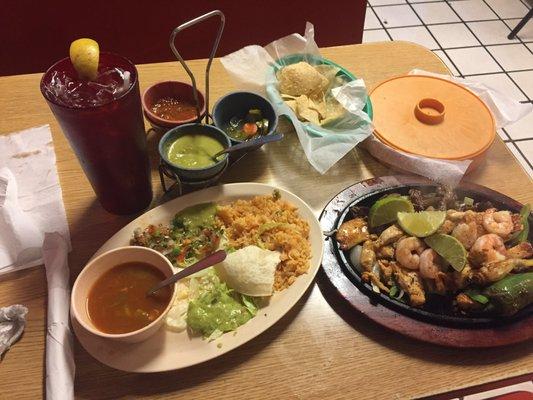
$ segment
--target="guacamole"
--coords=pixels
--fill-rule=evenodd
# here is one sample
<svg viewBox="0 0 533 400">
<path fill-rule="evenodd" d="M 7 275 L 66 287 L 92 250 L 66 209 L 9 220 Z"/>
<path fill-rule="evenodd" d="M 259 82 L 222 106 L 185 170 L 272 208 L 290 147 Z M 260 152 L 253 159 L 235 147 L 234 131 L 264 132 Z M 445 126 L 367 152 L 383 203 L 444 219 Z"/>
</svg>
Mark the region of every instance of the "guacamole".
<svg viewBox="0 0 533 400">
<path fill-rule="evenodd" d="M 179 167 L 194 169 L 200 169 L 208 167 L 216 163 L 213 156 L 224 149 L 223 145 L 215 138 L 201 134 L 189 134 L 179 137 L 169 145 L 167 156 L 169 161 Z"/>
<path fill-rule="evenodd" d="M 187 230 L 195 230 L 199 228 L 204 228 L 213 226 L 217 209 L 215 203 L 204 203 L 188 207 L 176 214 L 173 221 L 173 225 L 176 227 L 183 228 Z"/>
<path fill-rule="evenodd" d="M 250 298 L 242 296 L 230 290 L 225 283 L 221 283 L 216 274 L 213 280 L 213 284 L 201 290 L 199 296 L 189 302 L 187 314 L 187 325 L 194 331 L 202 334 L 207 337 L 217 330 L 221 332 L 225 332 L 234 330 L 248 321 L 256 314 L 257 309 Z"/>
</svg>

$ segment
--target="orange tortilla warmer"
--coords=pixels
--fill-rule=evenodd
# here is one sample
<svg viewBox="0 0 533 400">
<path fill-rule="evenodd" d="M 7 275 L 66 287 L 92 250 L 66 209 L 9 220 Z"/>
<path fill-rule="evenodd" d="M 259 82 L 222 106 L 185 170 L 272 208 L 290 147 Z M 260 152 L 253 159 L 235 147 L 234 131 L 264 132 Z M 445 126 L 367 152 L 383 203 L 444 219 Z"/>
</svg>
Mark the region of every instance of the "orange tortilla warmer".
<svg viewBox="0 0 533 400">
<path fill-rule="evenodd" d="M 370 94 L 374 115 L 373 121 L 377 138 L 392 147 L 402 151 L 426 157 L 449 160 L 465 160 L 482 158 L 494 140 L 495 136 L 495 123 L 491 112 L 482 100 L 471 91 L 456 83 L 436 77 L 417 75 L 405 75 L 386 80 L 377 86 Z"/>
</svg>

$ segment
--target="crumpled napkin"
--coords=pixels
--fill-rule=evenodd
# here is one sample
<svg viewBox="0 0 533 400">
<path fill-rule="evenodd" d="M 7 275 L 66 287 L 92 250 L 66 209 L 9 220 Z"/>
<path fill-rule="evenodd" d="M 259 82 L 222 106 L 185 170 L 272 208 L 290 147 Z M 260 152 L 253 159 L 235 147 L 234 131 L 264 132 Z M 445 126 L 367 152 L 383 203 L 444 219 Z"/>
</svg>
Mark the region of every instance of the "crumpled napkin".
<svg viewBox="0 0 533 400">
<path fill-rule="evenodd" d="M 28 310 L 24 305 L 14 305 L 0 308 L 0 357 L 19 339 L 23 332 L 25 327 Z"/>
<path fill-rule="evenodd" d="M 403 172 L 409 172 L 426 177 L 436 182 L 454 187 L 459 183 L 473 160 L 453 161 L 441 160 L 409 154 L 393 148 L 382 142 L 372 135 L 363 144 L 364 148 L 370 152 L 373 156 L 390 166 L 398 169 Z M 533 110 L 533 105 L 521 103 L 505 94 L 484 84 L 471 80 L 414 69 L 408 75 L 428 75 L 452 81 L 464 86 L 483 100 L 494 116 L 496 127 L 499 129 L 517 121 Z"/>
<path fill-rule="evenodd" d="M 70 297 L 69 274 L 67 257 L 68 253 L 68 245 L 64 238 L 58 233 L 46 233 L 42 249 L 45 266 L 48 288 L 48 302 L 46 348 L 46 400 L 68 400 L 74 398 L 73 384 L 75 371 L 73 348 L 73 339 L 69 324 Z"/>
<path fill-rule="evenodd" d="M 372 125 L 369 117 L 363 110 L 367 96 L 366 87 L 362 79 L 357 79 L 332 90 L 332 94 L 348 112 L 341 118 L 325 127 L 319 127 L 313 124 L 313 131 L 308 130 L 310 123 L 299 121 L 292 109 L 283 101 L 277 90 L 277 81 L 274 66 L 282 58 L 291 55 L 300 55 L 312 65 L 320 54 L 318 47 L 314 39 L 314 28 L 312 24 L 307 22 L 304 37 L 295 33 L 277 40 L 264 47 L 256 45 L 249 46 L 221 58 L 221 62 L 239 89 L 252 91 L 269 97 L 278 115 L 284 115 L 291 120 L 308 161 L 319 172 L 323 174 L 346 154 L 372 133 Z"/>
<path fill-rule="evenodd" d="M 56 159 L 49 125 L 45 125 L 16 133 L 0 136 L 0 206 L 0 274 L 22 269 L 42 264 L 41 249 L 45 232 L 59 232 L 65 239 L 70 250 L 69 232 L 57 170 L 55 165 Z"/>
</svg>

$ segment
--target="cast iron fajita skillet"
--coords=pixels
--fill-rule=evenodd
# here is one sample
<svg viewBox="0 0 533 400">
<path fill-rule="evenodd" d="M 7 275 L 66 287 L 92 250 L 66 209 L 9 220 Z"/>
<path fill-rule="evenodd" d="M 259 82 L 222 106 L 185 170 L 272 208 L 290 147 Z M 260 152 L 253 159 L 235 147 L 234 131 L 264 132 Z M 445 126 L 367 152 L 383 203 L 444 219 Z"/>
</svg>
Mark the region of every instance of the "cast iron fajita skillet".
<svg viewBox="0 0 533 400">
<path fill-rule="evenodd" d="M 453 311 L 451 306 L 452 298 L 444 302 L 438 297 L 430 299 L 427 305 L 419 309 L 391 298 L 386 294 L 379 294 L 373 291 L 370 285 L 362 281 L 359 273 L 350 263 L 348 253 L 341 250 L 334 239 L 327 239 L 322 267 L 328 278 L 342 295 L 356 308 L 380 324 L 379 318 L 373 318 L 380 314 L 390 314 L 384 319 L 389 320 L 392 315 L 403 316 L 425 323 L 456 329 L 506 328 L 511 328 L 516 325 L 525 325 L 530 328 L 533 321 L 533 306 L 527 307 L 511 317 L 464 316 Z M 408 176 L 390 176 L 365 180 L 345 189 L 331 200 L 320 215 L 321 228 L 325 231 L 332 231 L 348 218 L 349 206 L 370 206 L 378 199 L 384 195 L 391 193 L 407 194 L 409 189 L 416 188 L 429 192 L 435 190 L 437 185 L 423 178 Z M 462 183 L 456 190 L 459 200 L 466 195 L 476 201 L 490 201 L 496 208 L 519 212 L 522 205 L 516 201 L 502 194 L 481 186 L 469 183 Z M 367 296 L 368 302 L 374 306 L 376 315 L 372 316 L 373 308 L 361 303 L 361 298 L 356 299 L 349 292 L 351 287 Z M 381 306 L 389 309 L 392 313 L 383 312 Z M 533 219 L 530 214 L 529 219 L 533 225 Z M 531 232 L 528 239 L 532 240 Z M 396 320 L 393 325 L 399 325 Z"/>
</svg>

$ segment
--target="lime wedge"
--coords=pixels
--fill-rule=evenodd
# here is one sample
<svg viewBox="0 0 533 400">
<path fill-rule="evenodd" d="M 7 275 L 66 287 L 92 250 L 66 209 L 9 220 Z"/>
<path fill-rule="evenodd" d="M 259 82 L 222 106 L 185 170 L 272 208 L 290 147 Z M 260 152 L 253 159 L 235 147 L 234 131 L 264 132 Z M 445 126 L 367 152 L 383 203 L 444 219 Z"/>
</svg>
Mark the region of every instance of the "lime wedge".
<svg viewBox="0 0 533 400">
<path fill-rule="evenodd" d="M 99 61 L 99 46 L 97 42 L 91 39 L 85 38 L 75 40 L 71 43 L 69 52 L 71 61 L 80 78 L 82 79 L 93 80 L 97 77 L 97 73 Z"/>
<path fill-rule="evenodd" d="M 397 221 L 397 212 L 414 212 L 413 204 L 407 199 L 396 195 L 397 196 L 387 196 L 375 202 L 370 209 L 369 214 L 369 221 L 370 227 L 375 227 Z"/>
<path fill-rule="evenodd" d="M 463 245 L 455 237 L 444 234 L 435 234 L 425 238 L 426 244 L 431 247 L 434 251 L 446 260 L 457 271 L 461 271 L 467 263 L 467 252 Z"/>
<path fill-rule="evenodd" d="M 444 211 L 424 211 L 415 213 L 399 212 L 397 215 L 399 225 L 404 231 L 412 236 L 421 237 L 426 237 L 435 233 L 445 220 L 446 214 Z"/>
</svg>

